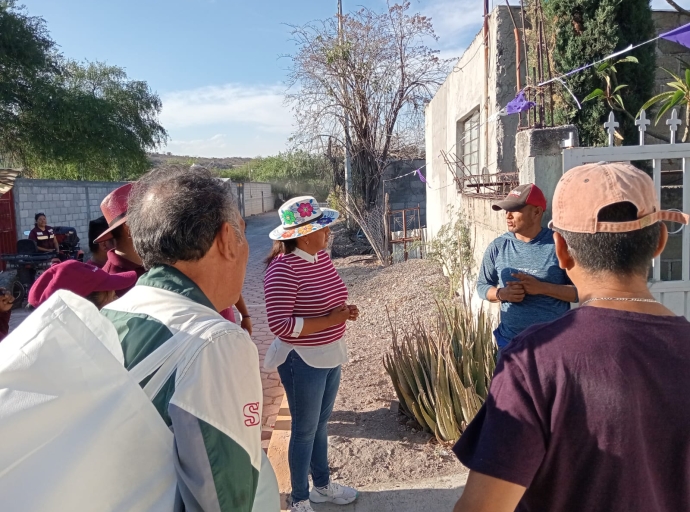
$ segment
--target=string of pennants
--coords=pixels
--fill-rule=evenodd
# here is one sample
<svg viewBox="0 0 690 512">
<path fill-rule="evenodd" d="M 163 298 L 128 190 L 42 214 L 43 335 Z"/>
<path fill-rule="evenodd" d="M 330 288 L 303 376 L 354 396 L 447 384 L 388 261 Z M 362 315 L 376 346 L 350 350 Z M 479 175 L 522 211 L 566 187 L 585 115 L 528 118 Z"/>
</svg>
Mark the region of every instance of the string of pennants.
<svg viewBox="0 0 690 512">
<path fill-rule="evenodd" d="M 613 53 L 603 58 L 596 61 L 577 68 L 559 76 L 540 83 L 536 86 L 541 87 L 547 85 L 553 82 L 558 82 L 562 84 L 571 95 L 577 104 L 579 109 L 581 108 L 578 100 L 567 86 L 564 79 L 570 76 L 597 65 L 608 60 L 615 58 L 647 44 L 663 39 L 677 43 L 690 49 L 690 22 L 673 30 L 661 34 L 654 38 L 635 45 L 630 45 L 624 49 Z M 500 117 L 525 112 L 536 106 L 534 102 L 525 100 L 525 88 L 501 110 L 489 118 L 490 121 L 494 121 Z"/>
</svg>

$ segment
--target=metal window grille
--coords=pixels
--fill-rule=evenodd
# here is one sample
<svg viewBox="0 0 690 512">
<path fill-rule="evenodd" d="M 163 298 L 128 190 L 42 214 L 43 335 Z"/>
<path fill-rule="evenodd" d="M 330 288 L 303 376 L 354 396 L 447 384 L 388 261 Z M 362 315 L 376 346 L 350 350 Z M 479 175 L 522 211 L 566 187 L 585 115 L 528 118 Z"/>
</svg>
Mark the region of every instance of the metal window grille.
<svg viewBox="0 0 690 512">
<path fill-rule="evenodd" d="M 460 170 L 462 172 L 464 169 L 464 174 L 479 174 L 479 136 L 480 112 L 477 110 L 461 123 L 462 128 L 459 134 L 460 138 L 457 145 L 461 155 L 461 165 L 465 168 Z"/>
</svg>

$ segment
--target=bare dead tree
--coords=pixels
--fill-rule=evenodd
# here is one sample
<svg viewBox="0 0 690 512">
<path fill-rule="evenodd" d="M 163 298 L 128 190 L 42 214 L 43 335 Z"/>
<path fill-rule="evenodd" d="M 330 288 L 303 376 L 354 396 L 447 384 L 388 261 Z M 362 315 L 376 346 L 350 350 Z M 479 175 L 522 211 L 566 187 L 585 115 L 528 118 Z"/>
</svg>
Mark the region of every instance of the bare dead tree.
<svg viewBox="0 0 690 512">
<path fill-rule="evenodd" d="M 376 205 L 382 174 L 391 160 L 421 157 L 424 150 L 424 108 L 449 72 L 452 59 L 442 59 L 426 44 L 437 41 L 430 18 L 417 14 L 409 14 L 410 2 L 390 5 L 385 13 L 378 13 L 366 8 L 342 17 L 343 39 L 338 38 L 338 16 L 291 29 L 298 51 L 289 57 L 291 61 L 287 99 L 296 117 L 297 129 L 292 141 L 311 147 L 319 146 L 325 136 L 342 141 L 345 116 L 350 118 L 350 147 L 352 158 L 353 194 L 361 209 L 368 210 Z"/>
</svg>

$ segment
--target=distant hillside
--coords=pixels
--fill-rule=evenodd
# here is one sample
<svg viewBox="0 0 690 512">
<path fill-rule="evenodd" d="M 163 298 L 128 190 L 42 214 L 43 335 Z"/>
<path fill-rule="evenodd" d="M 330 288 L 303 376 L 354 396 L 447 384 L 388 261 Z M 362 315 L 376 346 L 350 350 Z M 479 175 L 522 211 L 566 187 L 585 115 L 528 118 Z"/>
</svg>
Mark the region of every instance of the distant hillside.
<svg viewBox="0 0 690 512">
<path fill-rule="evenodd" d="M 216 158 L 196 157 L 176 155 L 169 154 L 151 153 L 149 159 L 153 167 L 156 167 L 167 164 L 186 164 L 190 165 L 195 163 L 211 169 L 222 170 L 232 169 L 252 161 L 252 158 L 231 157 L 223 158 Z"/>
</svg>

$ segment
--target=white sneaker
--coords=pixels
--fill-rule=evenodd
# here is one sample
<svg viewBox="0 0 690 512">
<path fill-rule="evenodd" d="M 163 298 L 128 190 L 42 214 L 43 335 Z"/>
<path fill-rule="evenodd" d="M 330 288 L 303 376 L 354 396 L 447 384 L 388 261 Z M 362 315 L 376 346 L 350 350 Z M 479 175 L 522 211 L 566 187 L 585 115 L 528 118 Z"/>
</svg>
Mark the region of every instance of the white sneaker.
<svg viewBox="0 0 690 512">
<path fill-rule="evenodd" d="M 297 503 L 294 503 L 291 505 L 290 512 L 314 512 L 309 500 L 305 500 Z"/>
<path fill-rule="evenodd" d="M 314 487 L 310 493 L 310 499 L 312 502 L 319 503 L 330 502 L 337 505 L 345 505 L 353 502 L 358 496 L 358 491 L 354 488 L 331 482 L 328 486 L 320 488 Z"/>
</svg>

